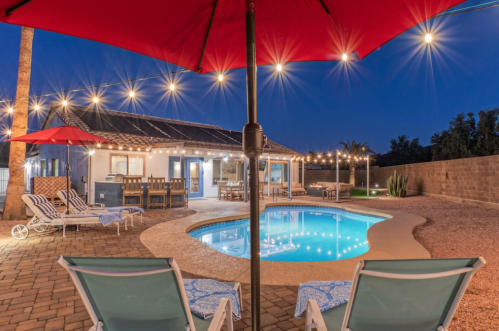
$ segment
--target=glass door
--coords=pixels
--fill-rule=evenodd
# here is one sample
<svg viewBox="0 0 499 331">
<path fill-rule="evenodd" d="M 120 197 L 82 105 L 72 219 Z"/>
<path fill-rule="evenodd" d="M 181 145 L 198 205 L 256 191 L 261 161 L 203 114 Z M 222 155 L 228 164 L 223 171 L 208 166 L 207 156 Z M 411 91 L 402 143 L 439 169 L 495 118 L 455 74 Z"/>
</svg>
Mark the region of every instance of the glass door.
<svg viewBox="0 0 499 331">
<path fill-rule="evenodd" d="M 189 190 L 189 198 L 203 197 L 203 160 L 196 158 L 186 158 L 186 175 L 187 183 Z"/>
</svg>

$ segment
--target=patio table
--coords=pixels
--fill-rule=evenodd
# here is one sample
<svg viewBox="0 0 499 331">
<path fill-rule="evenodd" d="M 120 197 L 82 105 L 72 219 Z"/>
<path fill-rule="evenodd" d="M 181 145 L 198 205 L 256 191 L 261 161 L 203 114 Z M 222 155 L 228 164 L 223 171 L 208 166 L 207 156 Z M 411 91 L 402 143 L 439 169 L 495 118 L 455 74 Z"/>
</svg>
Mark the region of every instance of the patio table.
<svg viewBox="0 0 499 331">
<path fill-rule="evenodd" d="M 230 189 L 230 195 L 231 199 L 229 200 L 233 201 L 234 200 L 233 191 L 236 187 L 239 191 L 244 185 L 244 184 L 237 183 L 233 183 L 231 184 L 226 184 L 227 188 Z"/>
</svg>

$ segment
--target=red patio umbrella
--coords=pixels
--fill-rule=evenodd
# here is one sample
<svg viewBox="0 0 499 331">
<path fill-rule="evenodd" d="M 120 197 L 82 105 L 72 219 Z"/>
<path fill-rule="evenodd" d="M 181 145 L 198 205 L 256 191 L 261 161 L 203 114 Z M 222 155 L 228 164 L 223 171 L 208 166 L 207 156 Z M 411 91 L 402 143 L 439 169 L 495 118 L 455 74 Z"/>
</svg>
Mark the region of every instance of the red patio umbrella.
<svg viewBox="0 0 499 331">
<path fill-rule="evenodd" d="M 69 200 L 69 177 L 70 172 L 69 157 L 69 145 L 83 145 L 106 144 L 112 144 L 108 140 L 81 130 L 73 126 L 62 126 L 45 130 L 9 139 L 5 141 L 15 141 L 33 144 L 53 144 L 66 145 L 67 162 L 66 165 L 67 187 L 67 196 Z M 69 201 L 68 199 L 66 213 L 69 213 Z"/>
<path fill-rule="evenodd" d="M 200 73 L 214 72 L 247 67 L 247 92 L 248 122 L 243 131 L 243 149 L 249 159 L 250 177 L 251 261 L 252 330 L 260 330 L 260 273 L 258 177 L 258 160 L 263 148 L 263 131 L 257 120 L 256 66 L 297 61 L 330 61 L 344 58 L 359 60 L 406 30 L 464 1 L 460 0 L 283 0 L 193 0 L 187 1 L 161 0 L 0 0 L 0 21 L 7 23 L 43 29 L 101 42 L 167 61 Z"/>
</svg>

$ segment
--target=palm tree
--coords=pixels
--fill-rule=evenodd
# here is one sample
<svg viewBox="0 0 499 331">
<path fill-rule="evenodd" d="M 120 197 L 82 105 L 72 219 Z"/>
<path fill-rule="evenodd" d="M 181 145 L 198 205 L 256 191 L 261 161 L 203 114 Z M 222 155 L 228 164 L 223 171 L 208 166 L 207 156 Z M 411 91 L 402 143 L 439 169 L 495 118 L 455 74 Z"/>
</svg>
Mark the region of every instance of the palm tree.
<svg viewBox="0 0 499 331">
<path fill-rule="evenodd" d="M 32 55 L 32 44 L 34 33 L 34 28 L 22 27 L 19 62 L 18 77 L 15 107 L 12 124 L 12 137 L 25 135 L 27 131 L 30 82 Z M 5 203 L 2 220 L 26 220 L 26 208 L 21 196 L 25 193 L 24 172 L 24 166 L 26 150 L 26 144 L 23 142 L 11 142 L 9 158 L 9 178 Z"/>
<path fill-rule="evenodd" d="M 355 185 L 355 169 L 361 162 L 360 158 L 369 155 L 375 155 L 374 151 L 370 149 L 367 142 L 363 143 L 363 144 L 355 142 L 353 139 L 351 143 L 350 141 L 338 143 L 343 146 L 342 151 L 350 156 L 347 160 L 349 164 L 350 174 L 350 184 Z"/>
</svg>

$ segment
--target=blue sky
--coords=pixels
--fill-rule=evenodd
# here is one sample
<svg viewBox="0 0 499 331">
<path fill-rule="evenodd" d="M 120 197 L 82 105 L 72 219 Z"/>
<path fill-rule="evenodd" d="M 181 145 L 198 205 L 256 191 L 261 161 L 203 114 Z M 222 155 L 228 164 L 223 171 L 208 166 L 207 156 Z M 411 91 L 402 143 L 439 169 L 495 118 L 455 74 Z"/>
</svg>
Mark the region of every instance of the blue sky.
<svg viewBox="0 0 499 331">
<path fill-rule="evenodd" d="M 358 63 L 346 65 L 333 62 L 312 62 L 285 64 L 282 78 L 277 78 L 274 66 L 258 67 L 258 98 L 259 120 L 269 138 L 301 152 L 333 150 L 340 141 L 352 140 L 369 143 L 376 152 L 385 153 L 389 148 L 389 140 L 403 134 L 419 138 L 426 146 L 432 134 L 447 128 L 450 119 L 460 112 L 477 112 L 482 109 L 499 107 L 499 7 L 489 9 L 428 21 L 435 38 L 431 54 L 426 47 L 421 47 L 424 34 L 421 27 L 416 27 L 393 40 Z M 33 47 L 32 80 L 31 94 L 40 94 L 152 75 L 178 69 L 172 65 L 124 50 L 94 42 L 43 31 L 36 29 Z M 105 108 L 197 122 L 215 124 L 227 129 L 241 130 L 246 121 L 245 69 L 227 72 L 223 86 L 218 85 L 214 74 L 200 75 L 189 73 L 178 75 L 177 93 L 173 99 L 169 94 L 167 82 L 163 79 L 148 80 L 136 86 L 139 103 L 127 103 L 125 86 L 103 90 L 102 101 Z M 15 94 L 20 36 L 20 27 L 0 24 L 0 99 L 13 98 Z M 71 102 L 78 104 L 90 104 L 90 94 L 82 92 L 71 95 Z M 0 124 L 8 128 L 10 121 L 4 106 L 0 102 Z M 33 116 L 28 126 L 32 129 L 38 129 L 41 116 Z M 486 1 L 482 1 L 467 1 L 460 8 Z M 52 98 L 46 98 L 43 102 L 45 111 Z"/>
</svg>

